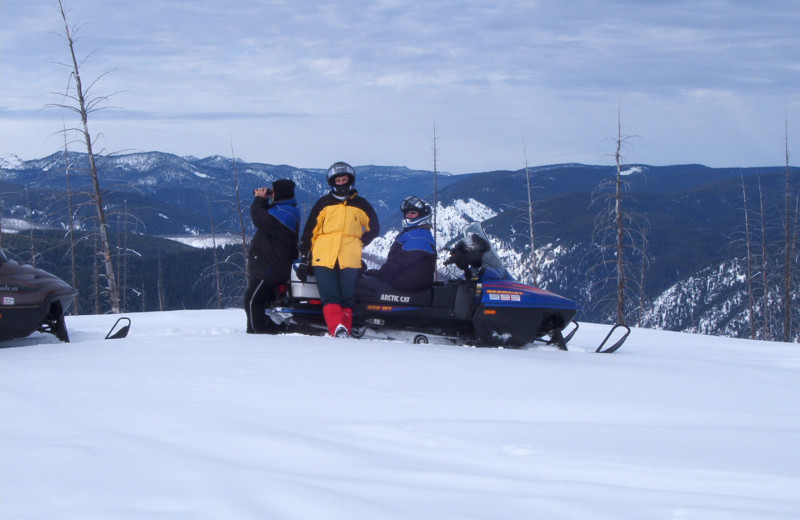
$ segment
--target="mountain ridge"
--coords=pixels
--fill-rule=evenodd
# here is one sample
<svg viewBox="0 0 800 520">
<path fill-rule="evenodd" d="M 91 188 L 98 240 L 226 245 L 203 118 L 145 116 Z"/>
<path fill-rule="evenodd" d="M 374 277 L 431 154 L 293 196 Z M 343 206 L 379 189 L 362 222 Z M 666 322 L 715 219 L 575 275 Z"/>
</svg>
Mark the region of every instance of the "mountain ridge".
<svg viewBox="0 0 800 520">
<path fill-rule="evenodd" d="M 616 176 L 616 166 L 569 163 L 459 175 L 441 174 L 436 179 L 440 239 L 440 264 L 449 240 L 458 234 L 457 226 L 479 219 L 505 252 L 513 273 L 523 281 L 531 282 L 534 262 L 541 265 L 546 275 L 539 279 L 540 285 L 580 301 L 587 300 L 587 268 L 584 258 L 590 254 L 594 221 L 601 209 L 597 202 L 598 186 Z M 740 257 L 743 252 L 736 241 L 744 222 L 742 185 L 752 198 L 760 191 L 768 203 L 768 220 L 778 219 L 786 167 L 713 168 L 701 165 L 652 166 L 644 164 L 624 165 L 626 189 L 623 202 L 626 211 L 644 216 L 649 223 L 648 250 L 650 269 L 643 284 L 652 309 L 665 292 L 686 286 L 687 280 L 713 267 Z M 253 232 L 247 215 L 251 189 L 281 177 L 295 180 L 301 214 L 306 215 L 314 201 L 328 190 L 323 170 L 247 162 L 216 155 L 203 158 L 183 158 L 164 152 L 144 152 L 117 156 L 100 156 L 97 161 L 106 202 L 115 226 L 137 234 L 159 236 L 215 233 L 241 235 L 235 208 L 234 173 L 238 178 L 248 236 Z M 59 153 L 29 162 L 3 158 L 0 185 L 4 223 L 13 220 L 63 230 L 65 175 L 68 163 L 72 166 L 72 185 L 82 191 L 87 183 L 84 153 Z M 400 227 L 399 201 L 411 193 L 433 202 L 434 172 L 398 166 L 356 165 L 358 190 L 377 208 L 383 236 Z M 527 176 L 531 178 L 537 238 L 537 258 L 531 258 L 528 236 Z M 650 322 L 671 330 L 684 330 L 688 322 L 676 317 L 674 321 L 649 317 Z M 78 209 L 79 225 L 88 231 L 92 225 L 92 211 Z M 368 250 L 376 262 L 385 254 L 385 246 Z M 607 318 L 587 305 L 589 317 L 598 321 Z M 798 168 L 792 167 L 792 190 L 796 190 Z M 134 214 L 136 223 L 124 221 L 121 214 Z M 768 240 L 779 240 L 779 234 L 770 228 Z M 708 302 L 698 301 L 696 312 L 701 313 Z"/>
</svg>

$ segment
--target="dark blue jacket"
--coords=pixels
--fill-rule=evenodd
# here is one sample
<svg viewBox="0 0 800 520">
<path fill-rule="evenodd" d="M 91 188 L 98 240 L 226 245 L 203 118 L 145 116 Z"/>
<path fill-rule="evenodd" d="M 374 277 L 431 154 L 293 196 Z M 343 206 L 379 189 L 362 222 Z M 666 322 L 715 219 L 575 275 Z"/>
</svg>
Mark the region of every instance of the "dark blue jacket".
<svg viewBox="0 0 800 520">
<path fill-rule="evenodd" d="M 250 246 L 248 265 L 249 269 L 248 276 L 252 279 L 266 280 L 270 283 L 275 284 L 288 280 L 292 263 L 298 256 L 298 247 L 300 220 L 300 213 L 295 199 L 282 200 L 271 203 L 260 197 L 255 197 L 250 209 L 252 222 L 256 228 L 256 232 Z"/>
<path fill-rule="evenodd" d="M 429 289 L 433 284 L 436 265 L 436 254 L 435 243 L 429 225 L 410 227 L 401 232 L 396 238 L 390 249 L 387 260 L 375 274 L 377 276 L 397 289 L 415 292 Z"/>
</svg>

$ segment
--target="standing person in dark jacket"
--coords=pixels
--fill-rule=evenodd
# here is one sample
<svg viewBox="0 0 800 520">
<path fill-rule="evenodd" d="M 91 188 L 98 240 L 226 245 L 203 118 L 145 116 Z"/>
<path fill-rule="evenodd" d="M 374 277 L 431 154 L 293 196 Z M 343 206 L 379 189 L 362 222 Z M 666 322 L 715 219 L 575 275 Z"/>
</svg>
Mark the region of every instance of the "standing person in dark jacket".
<svg viewBox="0 0 800 520">
<path fill-rule="evenodd" d="M 289 279 L 293 261 L 297 258 L 300 217 L 294 193 L 295 183 L 288 179 L 280 179 L 272 182 L 272 189 L 259 188 L 254 191 L 254 199 L 250 208 L 251 219 L 257 230 L 250 246 L 248 265 L 248 285 L 245 295 L 245 310 L 247 317 L 247 333 L 278 333 L 282 329 L 266 315 L 266 309 L 271 303 L 277 285 Z"/>
<path fill-rule="evenodd" d="M 362 262 L 361 258 L 363 246 L 368 244 L 379 234 L 379 222 L 374 208 L 354 188 L 356 177 L 353 167 L 343 162 L 336 162 L 327 170 L 327 179 L 331 192 L 318 200 L 312 209 L 303 231 L 300 247 L 301 263 L 298 267 L 298 276 L 302 281 L 312 266 L 323 306 L 324 317 L 331 336 L 349 336 L 352 328 L 352 311 L 356 281 L 360 273 Z"/>
<path fill-rule="evenodd" d="M 367 270 L 363 283 L 369 284 L 369 277 L 373 276 L 382 280 L 396 289 L 411 292 L 423 291 L 432 288 L 436 266 L 436 246 L 431 230 L 432 208 L 428 203 L 412 195 L 402 201 L 400 208 L 404 216 L 402 223 L 403 231 L 397 236 L 388 253 L 387 261 L 377 270 Z"/>
</svg>

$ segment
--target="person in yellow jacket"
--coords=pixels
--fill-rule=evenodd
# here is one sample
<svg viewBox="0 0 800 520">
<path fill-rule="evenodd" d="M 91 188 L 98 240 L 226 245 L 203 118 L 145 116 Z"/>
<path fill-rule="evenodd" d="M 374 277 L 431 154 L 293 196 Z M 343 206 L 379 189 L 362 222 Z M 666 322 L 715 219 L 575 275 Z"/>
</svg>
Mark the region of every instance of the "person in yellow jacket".
<svg viewBox="0 0 800 520">
<path fill-rule="evenodd" d="M 356 174 L 352 166 L 343 162 L 336 162 L 327 170 L 327 179 L 331 192 L 320 198 L 313 207 L 304 228 L 300 244 L 301 260 L 297 270 L 298 277 L 302 280 L 307 276 L 310 265 L 315 276 L 323 308 L 323 313 L 330 336 L 348 337 L 352 329 L 352 311 L 356 282 L 362 266 L 362 248 L 378 236 L 380 227 L 375 210 L 365 198 L 361 197 L 355 189 Z"/>
</svg>

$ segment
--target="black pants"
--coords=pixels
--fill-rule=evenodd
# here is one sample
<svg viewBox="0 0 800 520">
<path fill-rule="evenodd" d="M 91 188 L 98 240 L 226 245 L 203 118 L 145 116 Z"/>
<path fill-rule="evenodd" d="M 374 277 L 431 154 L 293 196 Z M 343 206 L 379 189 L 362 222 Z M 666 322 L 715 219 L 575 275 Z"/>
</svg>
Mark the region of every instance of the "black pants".
<svg viewBox="0 0 800 520">
<path fill-rule="evenodd" d="M 247 318 L 247 333 L 267 334 L 280 332 L 281 328 L 266 315 L 266 309 L 271 305 L 276 286 L 265 280 L 253 279 L 249 279 L 244 301 L 244 305 Z"/>
<path fill-rule="evenodd" d="M 360 269 L 354 268 L 327 268 L 319 266 L 314 266 L 314 273 L 321 300 L 323 305 L 334 303 L 339 304 L 344 308 L 352 308 L 354 303 L 354 295 L 356 283 L 360 273 Z"/>
</svg>

